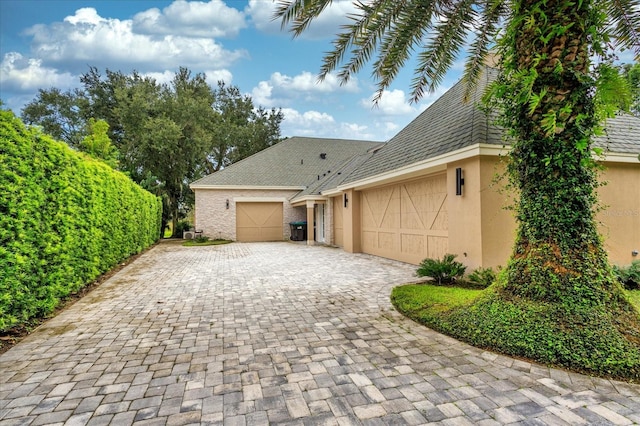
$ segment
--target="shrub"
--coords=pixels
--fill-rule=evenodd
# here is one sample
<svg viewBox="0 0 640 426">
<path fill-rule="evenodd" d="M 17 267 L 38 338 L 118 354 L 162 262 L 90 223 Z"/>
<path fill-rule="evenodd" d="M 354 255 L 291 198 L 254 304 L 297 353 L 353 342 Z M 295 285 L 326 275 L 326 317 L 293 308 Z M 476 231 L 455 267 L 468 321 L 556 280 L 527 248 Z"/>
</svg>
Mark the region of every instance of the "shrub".
<svg viewBox="0 0 640 426">
<path fill-rule="evenodd" d="M 5 330 L 19 323 L 25 323 L 33 318 L 45 316 L 55 308 L 61 299 L 78 290 L 121 261 L 151 245 L 159 238 L 162 206 L 159 199 L 132 182 L 127 176 L 36 131 L 29 129 L 9 111 L 0 111 L 0 215 L 0 330 Z"/>
<path fill-rule="evenodd" d="M 183 232 L 192 229 L 192 225 L 186 220 L 182 220 L 177 222 L 176 226 L 176 230 L 174 234 L 177 238 L 182 238 Z"/>
<path fill-rule="evenodd" d="M 417 275 L 423 277 L 431 277 L 439 284 L 445 284 L 450 283 L 464 274 L 466 268 L 462 263 L 455 261 L 456 255 L 450 254 L 445 254 L 442 260 L 426 258 L 422 261 L 417 271 Z"/>
<path fill-rule="evenodd" d="M 631 290 L 640 289 L 640 260 L 634 260 L 630 266 L 625 267 L 614 265 L 613 270 L 614 274 L 618 280 L 622 283 L 627 290 Z"/>
<path fill-rule="evenodd" d="M 496 278 L 496 274 L 492 268 L 481 268 L 483 267 L 475 269 L 470 275 L 469 273 L 468 279 L 478 287 L 485 288 L 489 286 L 494 282 Z"/>
<path fill-rule="evenodd" d="M 193 240 L 197 243 L 204 243 L 209 241 L 209 237 L 208 236 L 204 236 L 200 235 L 201 236 L 198 236 Z"/>
</svg>

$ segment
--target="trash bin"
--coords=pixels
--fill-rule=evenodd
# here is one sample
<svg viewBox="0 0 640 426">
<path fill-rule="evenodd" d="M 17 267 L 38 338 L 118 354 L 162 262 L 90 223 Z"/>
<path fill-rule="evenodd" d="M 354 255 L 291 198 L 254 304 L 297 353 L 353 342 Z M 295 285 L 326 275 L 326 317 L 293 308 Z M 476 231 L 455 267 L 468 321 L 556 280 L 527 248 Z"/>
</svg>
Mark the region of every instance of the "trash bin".
<svg viewBox="0 0 640 426">
<path fill-rule="evenodd" d="M 290 223 L 291 231 L 291 235 L 290 239 L 293 241 L 305 241 L 307 238 L 307 221 L 299 221 Z"/>
</svg>

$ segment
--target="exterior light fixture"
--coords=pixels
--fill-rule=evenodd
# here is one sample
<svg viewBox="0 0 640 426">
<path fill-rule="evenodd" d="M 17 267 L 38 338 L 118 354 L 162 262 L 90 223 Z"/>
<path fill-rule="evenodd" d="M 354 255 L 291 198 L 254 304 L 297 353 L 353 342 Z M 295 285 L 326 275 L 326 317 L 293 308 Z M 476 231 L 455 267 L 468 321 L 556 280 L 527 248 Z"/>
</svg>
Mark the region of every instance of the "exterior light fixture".
<svg viewBox="0 0 640 426">
<path fill-rule="evenodd" d="M 226 208 L 227 209 L 229 209 L 230 205 L 229 199 L 226 199 L 226 204 L 225 202 Z"/>
<path fill-rule="evenodd" d="M 464 179 L 462 173 L 462 168 L 456 168 L 456 195 L 461 197 L 462 193 L 462 187 L 464 184 Z"/>
<path fill-rule="evenodd" d="M 348 197 L 346 193 L 343 194 L 344 208 L 347 208 L 348 204 Z"/>
</svg>

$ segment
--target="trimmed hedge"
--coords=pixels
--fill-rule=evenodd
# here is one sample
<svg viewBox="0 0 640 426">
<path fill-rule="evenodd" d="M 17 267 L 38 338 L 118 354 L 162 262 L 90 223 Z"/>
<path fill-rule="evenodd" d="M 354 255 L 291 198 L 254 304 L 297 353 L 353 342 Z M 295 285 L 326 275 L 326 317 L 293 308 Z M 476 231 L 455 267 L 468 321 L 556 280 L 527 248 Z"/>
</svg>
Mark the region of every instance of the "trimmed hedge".
<svg viewBox="0 0 640 426">
<path fill-rule="evenodd" d="M 54 310 L 61 299 L 78 290 L 124 259 L 147 248 L 159 239 L 162 207 L 160 200 L 134 183 L 125 175 L 112 169 L 105 164 L 74 151 L 64 144 L 25 126 L 11 111 L 0 111 L 0 331 L 33 318 L 45 316 Z"/>
</svg>

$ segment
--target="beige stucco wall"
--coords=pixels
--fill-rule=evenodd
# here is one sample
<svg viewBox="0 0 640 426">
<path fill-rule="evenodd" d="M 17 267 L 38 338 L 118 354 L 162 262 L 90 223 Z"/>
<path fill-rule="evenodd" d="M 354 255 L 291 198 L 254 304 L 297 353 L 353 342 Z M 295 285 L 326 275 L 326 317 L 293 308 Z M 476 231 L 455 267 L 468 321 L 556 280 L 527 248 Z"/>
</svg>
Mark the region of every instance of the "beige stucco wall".
<svg viewBox="0 0 640 426">
<path fill-rule="evenodd" d="M 283 240 L 288 240 L 291 234 L 289 223 L 306 219 L 306 207 L 293 208 L 288 200 L 297 193 L 297 191 L 285 190 L 232 190 L 210 189 L 195 189 L 195 229 L 202 230 L 204 235 L 213 238 L 220 238 L 236 240 L 236 200 L 240 198 L 244 202 L 265 200 L 274 201 L 278 200 L 283 202 Z M 229 202 L 229 209 L 225 208 L 227 198 Z"/>
<path fill-rule="evenodd" d="M 516 233 L 516 223 L 512 211 L 505 208 L 517 201 L 514 194 L 498 189 L 503 187 L 506 178 L 496 182 L 496 177 L 503 174 L 505 166 L 504 160 L 493 156 L 482 156 L 448 164 L 448 194 L 455 194 L 455 167 L 463 167 L 465 182 L 463 196 L 452 195 L 449 199 L 449 216 L 450 220 L 449 239 L 450 252 L 458 255 L 458 259 L 467 265 L 469 271 L 480 266 L 489 267 L 505 266 L 511 254 Z M 599 200 L 605 209 L 597 215 L 599 226 L 610 261 L 615 264 L 627 265 L 640 257 L 631 255 L 634 250 L 640 251 L 640 164 L 616 163 L 607 163 L 605 170 L 601 173 L 600 180 L 608 183 L 598 189 Z"/>
<path fill-rule="evenodd" d="M 509 200 L 508 194 L 498 190 L 499 186 L 496 182 L 496 178 L 504 169 L 499 157 L 491 156 L 480 156 L 450 163 L 447 168 L 447 177 L 449 212 L 449 252 L 458 255 L 457 259 L 466 265 L 469 272 L 479 267 L 496 267 L 505 265 L 510 255 L 515 235 L 515 223 L 512 213 L 505 209 Z M 464 181 L 462 196 L 456 196 L 456 171 L 457 167 L 462 168 Z"/>
<path fill-rule="evenodd" d="M 598 213 L 596 217 L 599 222 L 599 229 L 604 239 L 604 245 L 609 255 L 610 262 L 619 265 L 629 265 L 633 260 L 640 259 L 640 255 L 632 256 L 633 250 L 640 251 L 640 163 L 607 163 L 600 179 L 607 184 L 599 188 L 598 193 L 601 204 L 604 209 Z"/>
</svg>

